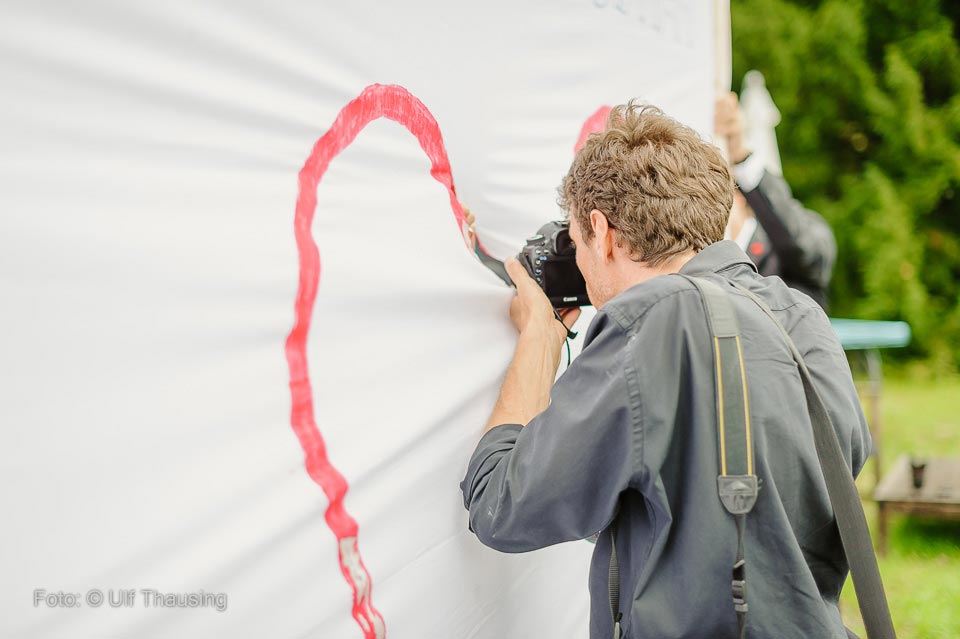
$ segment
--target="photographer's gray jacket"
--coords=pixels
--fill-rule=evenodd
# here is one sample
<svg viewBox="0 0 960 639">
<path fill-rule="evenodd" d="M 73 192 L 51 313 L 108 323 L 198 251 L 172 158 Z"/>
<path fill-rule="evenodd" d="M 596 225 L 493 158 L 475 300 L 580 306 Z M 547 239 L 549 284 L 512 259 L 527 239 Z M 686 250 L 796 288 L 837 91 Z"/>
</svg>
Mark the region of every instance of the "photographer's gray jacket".
<svg viewBox="0 0 960 639">
<path fill-rule="evenodd" d="M 507 552 L 523 552 L 600 533 L 590 570 L 591 638 L 608 639 L 613 633 L 607 589 L 611 538 L 608 527 L 619 509 L 617 549 L 621 574 L 621 607 L 626 638 L 720 639 L 738 636 L 731 596 L 731 567 L 735 558 L 737 535 L 733 518 L 724 510 L 717 495 L 718 462 L 714 362 L 703 305 L 696 289 L 684 277 L 661 276 L 629 289 L 605 305 L 588 328 L 584 349 L 552 389 L 550 406 L 527 425 L 500 425 L 486 434 L 476 448 L 461 486 L 472 530 L 485 545 Z M 789 351 L 773 323 L 747 298 L 736 292 L 732 297 L 741 326 L 761 495 L 746 524 L 748 638 L 825 639 L 846 637 L 836 603 L 848 569 L 817 459 L 800 378 Z M 683 267 L 684 274 L 731 279 L 757 294 L 771 306 L 801 351 L 832 418 L 852 474 L 858 474 L 870 450 L 870 438 L 843 351 L 822 309 L 807 296 L 786 287 L 779 278 L 759 276 L 752 262 L 733 242 L 725 241 L 706 248 Z"/>
</svg>

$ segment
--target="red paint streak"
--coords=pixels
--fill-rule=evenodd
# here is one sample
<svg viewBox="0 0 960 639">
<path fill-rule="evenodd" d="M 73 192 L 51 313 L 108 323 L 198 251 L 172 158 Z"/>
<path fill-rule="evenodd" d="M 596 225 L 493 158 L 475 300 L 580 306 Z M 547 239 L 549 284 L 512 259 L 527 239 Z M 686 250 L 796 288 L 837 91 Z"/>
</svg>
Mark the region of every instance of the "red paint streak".
<svg viewBox="0 0 960 639">
<path fill-rule="evenodd" d="M 357 522 L 343 506 L 349 483 L 329 460 L 324 441 L 315 420 L 306 346 L 321 273 L 320 255 L 311 230 L 317 203 L 316 190 L 332 159 L 349 146 L 368 123 L 382 117 L 398 122 L 413 134 L 431 162 L 431 176 L 446 187 L 454 215 L 463 235 L 465 230 L 465 216 L 456 194 L 448 158 L 438 124 L 425 105 L 401 86 L 373 84 L 341 110 L 330 129 L 317 141 L 299 174 L 299 188 L 294 222 L 300 269 L 299 285 L 295 305 L 295 322 L 286 342 L 286 353 L 290 374 L 290 387 L 292 400 L 291 425 L 304 453 L 307 473 L 323 490 L 328 500 L 325 519 L 338 541 L 338 560 L 345 579 L 353 592 L 352 614 L 367 639 L 377 639 L 376 627 L 385 627 L 382 617 L 372 603 L 372 582 L 359 551 Z M 584 123 L 575 150 L 580 148 L 590 133 L 602 130 L 611 107 L 602 107 Z M 343 555 L 344 539 L 355 554 L 361 575 L 354 575 L 348 559 Z M 469 240 L 463 236 L 469 250 Z"/>
<path fill-rule="evenodd" d="M 579 136 L 574 148 L 575 153 L 579 151 L 586 141 L 590 134 L 601 131 L 604 129 L 608 116 L 612 109 L 608 106 L 601 106 L 594 114 L 589 117 L 583 125 Z"/>
<path fill-rule="evenodd" d="M 384 117 L 402 124 L 414 135 L 432 164 L 431 175 L 446 187 L 457 223 L 463 232 L 464 214 L 456 196 L 449 163 L 439 128 L 434 118 L 421 102 L 400 86 L 370 85 L 343 108 L 327 133 L 318 140 L 299 174 L 299 188 L 295 217 L 295 232 L 300 264 L 300 276 L 295 308 L 295 322 L 286 342 L 286 355 L 289 367 L 292 402 L 291 424 L 305 455 L 305 466 L 309 475 L 323 490 L 329 502 L 325 515 L 327 523 L 339 542 L 358 535 L 358 524 L 343 506 L 348 487 L 347 481 L 328 459 L 325 443 L 314 418 L 312 386 L 309 377 L 306 346 L 321 270 L 319 250 L 312 236 L 311 228 L 317 202 L 317 187 L 332 159 L 351 143 L 363 128 L 373 120 Z M 341 554 L 339 559 L 342 572 L 353 592 L 352 615 L 363 631 L 366 639 L 375 639 L 376 622 L 383 624 L 382 618 L 372 603 L 371 588 L 365 590 L 353 577 Z M 357 549 L 357 559 L 367 583 L 372 583 Z"/>
</svg>

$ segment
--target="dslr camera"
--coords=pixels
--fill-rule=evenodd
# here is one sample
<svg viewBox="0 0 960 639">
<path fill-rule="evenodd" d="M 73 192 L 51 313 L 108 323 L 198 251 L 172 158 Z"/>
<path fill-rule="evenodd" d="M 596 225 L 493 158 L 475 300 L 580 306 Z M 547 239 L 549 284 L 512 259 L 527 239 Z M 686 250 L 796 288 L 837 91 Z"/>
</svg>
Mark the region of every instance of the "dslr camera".
<svg viewBox="0 0 960 639">
<path fill-rule="evenodd" d="M 575 261 L 576 249 L 569 236 L 569 220 L 556 220 L 546 224 L 534 235 L 528 238 L 518 257 L 518 261 L 524 266 L 528 273 L 540 286 L 556 309 L 578 307 L 590 305 L 586 290 L 585 281 Z"/>
</svg>

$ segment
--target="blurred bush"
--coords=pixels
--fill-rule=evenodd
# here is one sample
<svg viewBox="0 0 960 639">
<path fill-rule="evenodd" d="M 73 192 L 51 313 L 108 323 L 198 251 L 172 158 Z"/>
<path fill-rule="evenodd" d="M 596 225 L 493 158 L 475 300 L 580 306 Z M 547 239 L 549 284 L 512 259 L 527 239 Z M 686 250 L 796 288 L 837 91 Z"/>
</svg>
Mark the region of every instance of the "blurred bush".
<svg viewBox="0 0 960 639">
<path fill-rule="evenodd" d="M 910 323 L 915 338 L 907 356 L 926 359 L 936 371 L 960 370 L 960 49 L 957 38 L 960 21 L 960 1 L 832 0 L 822 1 L 732 0 L 734 78 L 737 85 L 747 70 L 760 69 L 783 117 L 777 131 L 786 176 L 798 198 L 832 223 L 840 254 L 832 285 L 831 316 L 873 319 L 901 319 Z"/>
</svg>

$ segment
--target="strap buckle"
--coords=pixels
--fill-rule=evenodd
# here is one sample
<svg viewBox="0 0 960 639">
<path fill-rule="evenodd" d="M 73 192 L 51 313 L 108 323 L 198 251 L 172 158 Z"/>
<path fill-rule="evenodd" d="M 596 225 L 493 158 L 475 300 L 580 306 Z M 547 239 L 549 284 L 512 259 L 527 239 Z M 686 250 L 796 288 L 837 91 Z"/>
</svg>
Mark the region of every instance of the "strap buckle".
<svg viewBox="0 0 960 639">
<path fill-rule="evenodd" d="M 732 572 L 732 593 L 735 611 L 739 613 L 746 613 L 748 609 L 746 601 L 745 574 L 745 560 L 741 559 L 734 564 Z"/>
<path fill-rule="evenodd" d="M 727 511 L 734 515 L 743 515 L 749 513 L 757 501 L 759 490 L 758 477 L 754 475 L 720 475 L 718 479 L 718 491 L 720 499 Z"/>
</svg>

